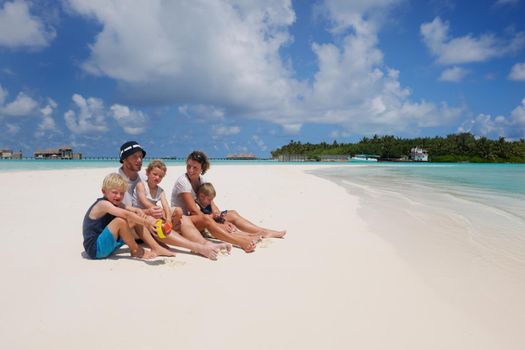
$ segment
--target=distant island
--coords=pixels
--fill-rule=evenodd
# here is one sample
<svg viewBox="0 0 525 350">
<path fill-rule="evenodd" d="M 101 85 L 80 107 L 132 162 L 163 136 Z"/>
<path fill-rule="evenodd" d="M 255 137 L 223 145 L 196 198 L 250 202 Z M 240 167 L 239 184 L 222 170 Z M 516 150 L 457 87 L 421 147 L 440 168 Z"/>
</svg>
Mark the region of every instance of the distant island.
<svg viewBox="0 0 525 350">
<path fill-rule="evenodd" d="M 379 161 L 410 161 L 410 152 L 415 148 L 425 149 L 428 154 L 428 161 L 435 162 L 510 163 L 525 163 L 525 138 L 518 141 L 508 141 L 501 137 L 496 140 L 489 139 L 485 137 L 476 137 L 470 133 L 450 134 L 445 137 L 431 137 L 407 139 L 401 138 L 390 135 L 381 136 L 375 135 L 371 138 L 363 137 L 358 143 L 339 143 L 335 141 L 331 144 L 324 142 L 318 144 L 304 143 L 292 140 L 286 145 L 272 151 L 272 159 L 301 156 L 303 160 L 320 161 L 327 158 L 337 156 L 341 158 L 362 154 L 376 154 Z"/>
</svg>

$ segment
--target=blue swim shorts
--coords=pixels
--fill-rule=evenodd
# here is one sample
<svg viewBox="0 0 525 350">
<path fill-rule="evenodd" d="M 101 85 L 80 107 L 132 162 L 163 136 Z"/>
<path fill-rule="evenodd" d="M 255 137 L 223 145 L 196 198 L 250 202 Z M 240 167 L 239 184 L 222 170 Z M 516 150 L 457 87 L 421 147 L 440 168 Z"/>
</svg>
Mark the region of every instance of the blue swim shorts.
<svg viewBox="0 0 525 350">
<path fill-rule="evenodd" d="M 96 258 L 99 259 L 106 258 L 117 249 L 121 247 L 124 243 L 120 236 L 117 241 L 107 226 L 105 228 L 99 236 L 98 236 L 96 244 Z"/>
</svg>

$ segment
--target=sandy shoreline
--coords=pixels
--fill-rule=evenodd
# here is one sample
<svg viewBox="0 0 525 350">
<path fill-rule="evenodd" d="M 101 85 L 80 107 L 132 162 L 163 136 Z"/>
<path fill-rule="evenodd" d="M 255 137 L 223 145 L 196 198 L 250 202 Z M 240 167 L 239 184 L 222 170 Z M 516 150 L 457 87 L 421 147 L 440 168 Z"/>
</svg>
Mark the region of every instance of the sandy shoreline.
<svg viewBox="0 0 525 350">
<path fill-rule="evenodd" d="M 129 259 L 127 254 L 103 261 L 92 261 L 82 257 L 81 223 L 85 211 L 98 195 L 103 176 L 114 169 L 98 169 L 0 173 L 0 193 L 3 197 L 2 223 L 4 236 L 7 241 L 0 256 L 0 273 L 4 277 L 1 297 L 0 336 L 6 349 L 31 349 L 62 348 L 93 349 L 176 347 L 184 349 L 296 349 L 334 348 L 339 349 L 517 349 L 524 345 L 519 333 L 488 327 L 486 323 L 443 297 L 405 260 L 401 258 L 394 247 L 374 233 L 358 213 L 359 199 L 332 182 L 305 173 L 316 165 L 259 165 L 239 166 L 217 165 L 206 176 L 218 189 L 217 203 L 224 209 L 235 209 L 257 223 L 278 229 L 285 228 L 289 232 L 284 240 L 267 240 L 252 254 L 246 254 L 239 249 L 215 262 L 189 254 L 181 249 L 175 258 L 160 258 L 148 263 Z M 185 169 L 181 166 L 170 166 L 162 185 L 169 193 L 175 180 Z"/>
</svg>

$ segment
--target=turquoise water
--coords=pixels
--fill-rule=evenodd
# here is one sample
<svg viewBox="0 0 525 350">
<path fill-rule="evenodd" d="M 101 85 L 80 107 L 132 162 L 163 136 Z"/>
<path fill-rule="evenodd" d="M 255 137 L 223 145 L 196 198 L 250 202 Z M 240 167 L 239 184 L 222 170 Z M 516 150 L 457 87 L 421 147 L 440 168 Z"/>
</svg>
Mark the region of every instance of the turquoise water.
<svg viewBox="0 0 525 350">
<path fill-rule="evenodd" d="M 354 180 L 365 177 L 370 181 L 374 178 L 379 181 L 383 178 L 388 178 L 390 182 L 396 179 L 401 181 L 445 187 L 451 186 L 456 188 L 463 187 L 470 189 L 475 189 L 525 195 L 525 164 L 481 164 L 459 163 L 379 163 L 357 168 L 352 168 L 351 173 L 342 169 L 337 171 L 340 176 L 349 176 Z M 335 176 L 336 172 L 331 172 Z M 384 184 L 388 186 L 388 182 Z"/>
<path fill-rule="evenodd" d="M 103 168 L 119 166 L 119 159 L 91 160 L 46 160 L 25 159 L 21 160 L 0 160 L 0 172 L 24 171 L 47 170 L 75 169 L 94 168 Z M 212 164 L 231 165 L 264 165 L 269 164 L 276 165 L 305 164 L 327 165 L 332 163 L 306 162 L 281 162 L 270 160 L 237 160 L 211 159 Z M 162 160 L 169 166 L 184 165 L 186 160 L 180 159 L 175 160 Z M 151 159 L 144 159 L 144 165 L 147 165 Z"/>
<path fill-rule="evenodd" d="M 23 160 L 0 160 L 0 172 L 21 171 L 50 170 L 72 169 L 95 168 L 102 168 L 119 166 L 119 162 L 118 159 L 97 160 L 45 160 L 25 159 Z M 238 160 L 234 161 L 224 160 L 213 160 L 213 164 L 265 164 L 270 163 L 274 164 L 277 163 L 273 161 L 261 160 L 250 161 L 248 160 Z M 163 160 L 168 166 L 173 165 L 183 165 L 186 161 L 181 159 L 179 160 Z M 148 163 L 151 159 L 145 159 L 144 164 Z"/>
<path fill-rule="evenodd" d="M 477 164 L 455 163 L 377 163 L 367 164 L 350 162 L 342 164 L 336 169 L 326 169 L 331 175 L 343 177 L 348 176 L 355 180 L 361 178 L 370 180 L 375 178 L 380 184 L 381 179 L 388 177 L 390 182 L 394 179 L 404 179 L 412 182 L 431 183 L 437 186 L 450 186 L 474 188 L 525 195 L 525 164 Z M 102 160 L 27 160 L 0 160 L 0 172 L 72 169 L 89 168 L 102 168 L 119 166 L 118 160 L 114 159 Z M 267 164 L 278 165 L 301 164 L 332 165 L 334 163 L 303 163 L 279 162 L 268 160 L 245 161 L 239 160 L 234 161 L 226 160 L 212 160 L 212 164 L 231 165 L 262 165 Z M 184 160 L 165 160 L 166 165 L 184 165 Z M 147 164 L 149 160 L 147 158 L 144 163 Z"/>
<path fill-rule="evenodd" d="M 23 160 L 0 160 L 0 172 L 22 171 L 50 170 L 92 168 L 96 168 L 113 167 L 118 164 L 118 160 L 41 160 L 25 159 Z"/>
</svg>

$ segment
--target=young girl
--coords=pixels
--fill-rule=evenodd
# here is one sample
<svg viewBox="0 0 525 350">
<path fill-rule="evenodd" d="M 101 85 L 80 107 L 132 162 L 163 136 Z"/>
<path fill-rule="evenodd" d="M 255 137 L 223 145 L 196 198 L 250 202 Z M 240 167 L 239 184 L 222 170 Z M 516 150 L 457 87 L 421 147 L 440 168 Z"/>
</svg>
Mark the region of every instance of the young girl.
<svg viewBox="0 0 525 350">
<path fill-rule="evenodd" d="M 147 179 L 146 183 L 141 182 L 136 185 L 133 196 L 133 206 L 143 209 L 147 209 L 157 206 L 159 201 L 160 201 L 163 213 L 162 218 L 173 227 L 179 224 L 182 216 L 182 210 L 175 207 L 172 214 L 163 189 L 159 184 L 166 175 L 167 168 L 164 162 L 160 160 L 151 161 L 146 170 Z"/>
</svg>

